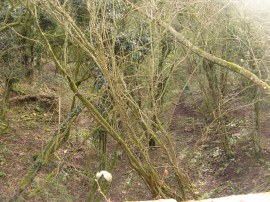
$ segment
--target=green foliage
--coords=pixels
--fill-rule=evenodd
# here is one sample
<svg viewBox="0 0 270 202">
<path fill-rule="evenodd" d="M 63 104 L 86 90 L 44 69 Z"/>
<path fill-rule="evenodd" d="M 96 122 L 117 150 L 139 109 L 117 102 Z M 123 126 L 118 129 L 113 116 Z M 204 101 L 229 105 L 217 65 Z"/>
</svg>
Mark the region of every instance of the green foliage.
<svg viewBox="0 0 270 202">
<path fill-rule="evenodd" d="M 1 66 L 0 71 L 0 78 L 8 81 L 13 79 L 17 80 L 21 79 L 24 75 L 25 73 L 25 69 L 23 65 L 21 64 L 23 63 L 22 52 L 20 52 L 20 47 L 16 42 L 16 37 L 11 31 L 1 32 L 1 40 L 0 45 L 2 52 L 0 56 L 0 62 Z"/>
<path fill-rule="evenodd" d="M 8 123 L 7 123 L 3 120 L 2 119 L 0 116 L 0 135 L 4 134 L 8 132 L 9 127 Z"/>
<path fill-rule="evenodd" d="M 56 29 L 57 28 L 57 24 L 55 20 L 48 15 L 45 14 L 47 13 L 41 12 L 40 13 L 39 18 L 39 22 L 41 29 L 45 32 L 53 33 Z"/>
</svg>

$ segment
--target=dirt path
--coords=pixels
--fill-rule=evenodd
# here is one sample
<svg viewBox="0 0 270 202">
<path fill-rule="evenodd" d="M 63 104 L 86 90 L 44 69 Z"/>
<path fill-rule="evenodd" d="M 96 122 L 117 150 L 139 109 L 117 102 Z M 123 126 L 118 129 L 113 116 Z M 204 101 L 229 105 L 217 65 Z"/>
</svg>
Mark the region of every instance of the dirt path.
<svg viewBox="0 0 270 202">
<path fill-rule="evenodd" d="M 219 134 L 209 134 L 204 142 L 195 146 L 201 136 L 203 130 L 200 124 L 200 118 L 196 112 L 192 105 L 188 105 L 184 101 L 180 101 L 176 109 L 174 115 L 174 120 L 171 126 L 171 130 L 175 135 L 180 159 L 192 180 L 196 185 L 202 195 L 207 198 L 225 196 L 235 194 L 243 194 L 266 191 L 270 189 L 270 140 L 270 110 L 264 110 L 261 117 L 262 122 L 261 135 L 263 149 L 262 157 L 255 156 L 250 132 L 252 128 L 250 108 L 243 108 L 239 107 L 239 110 L 232 113 L 235 123 L 231 124 L 233 127 L 228 130 L 230 136 L 232 140 L 232 148 L 235 155 L 234 159 L 228 160 L 224 157 L 223 146 L 220 139 L 218 138 Z M 243 121 L 244 116 L 246 121 Z"/>
</svg>

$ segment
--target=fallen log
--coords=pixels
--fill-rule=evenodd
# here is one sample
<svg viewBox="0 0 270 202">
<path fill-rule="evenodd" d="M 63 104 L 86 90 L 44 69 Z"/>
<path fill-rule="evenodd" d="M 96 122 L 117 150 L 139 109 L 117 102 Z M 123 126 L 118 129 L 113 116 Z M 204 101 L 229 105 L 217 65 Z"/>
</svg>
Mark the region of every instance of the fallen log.
<svg viewBox="0 0 270 202">
<path fill-rule="evenodd" d="M 37 102 L 43 107 L 48 110 L 53 109 L 56 107 L 56 97 L 53 95 L 48 95 L 38 94 L 36 95 L 29 95 L 17 96 L 9 99 L 9 104 L 21 104 L 29 102 Z"/>
</svg>

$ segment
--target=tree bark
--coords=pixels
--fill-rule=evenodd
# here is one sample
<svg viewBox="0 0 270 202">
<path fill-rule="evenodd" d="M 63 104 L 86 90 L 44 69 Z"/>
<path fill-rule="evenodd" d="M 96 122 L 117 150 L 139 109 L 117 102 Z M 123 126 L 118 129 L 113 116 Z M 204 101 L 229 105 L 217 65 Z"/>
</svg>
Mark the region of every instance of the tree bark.
<svg viewBox="0 0 270 202">
<path fill-rule="evenodd" d="M 127 1 L 131 7 L 132 7 L 143 15 L 151 20 L 155 21 L 161 26 L 164 28 L 172 35 L 182 44 L 191 51 L 201 57 L 213 63 L 225 68 L 229 70 L 237 73 L 241 75 L 247 79 L 251 81 L 265 90 L 270 94 L 270 85 L 269 85 L 258 77 L 253 73 L 245 68 L 241 66 L 218 57 L 205 51 L 192 43 L 187 39 L 180 33 L 175 30 L 171 25 L 158 18 L 156 18 L 147 13 L 146 13 L 129 1 Z"/>
</svg>

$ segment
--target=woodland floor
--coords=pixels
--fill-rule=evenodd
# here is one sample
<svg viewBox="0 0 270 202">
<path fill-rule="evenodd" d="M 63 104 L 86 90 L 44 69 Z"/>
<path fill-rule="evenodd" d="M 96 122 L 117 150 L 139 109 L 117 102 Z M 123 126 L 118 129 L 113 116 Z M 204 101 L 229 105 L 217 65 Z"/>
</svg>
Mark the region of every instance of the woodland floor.
<svg viewBox="0 0 270 202">
<path fill-rule="evenodd" d="M 233 116 L 228 133 L 231 137 L 235 157 L 228 161 L 224 155 L 219 135 L 214 133 L 214 128 L 209 127 L 210 135 L 201 136 L 203 130 L 199 116 L 191 105 L 181 98 L 174 113 L 174 119 L 170 129 L 173 134 L 178 156 L 182 166 L 198 189 L 199 194 L 205 198 L 225 196 L 229 195 L 262 192 L 270 190 L 270 107 L 265 106 L 261 116 L 262 124 L 262 139 L 263 153 L 261 157 L 255 156 L 251 140 L 251 106 L 244 106 L 242 100 L 234 104 Z M 33 83 L 24 82 L 19 85 L 20 91 L 26 94 L 59 96 L 60 91 L 61 103 L 61 111 L 56 106 L 60 103 L 54 103 L 50 105 L 35 101 L 24 102 L 13 104 L 7 112 L 7 119 L 9 123 L 9 130 L 0 135 L 0 201 L 5 201 L 12 192 L 31 164 L 33 158 L 44 146 L 58 126 L 59 113 L 62 120 L 68 114 L 72 96 L 67 89 L 61 77 L 53 72 L 50 66 L 46 66 L 46 73 L 36 73 Z M 94 151 L 94 146 L 88 142 L 75 155 L 71 152 L 91 130 L 91 119 L 87 111 L 83 111 L 77 120 L 72 132 L 72 136 L 68 143 L 52 158 L 52 163 L 40 172 L 29 189 L 33 189 L 42 183 L 47 174 L 61 165 L 55 178 L 35 197 L 30 201 L 85 201 L 88 187 L 87 186 L 88 176 L 92 177 L 96 173 L 85 173 L 85 169 L 95 170 L 95 160 L 98 156 Z M 116 166 L 112 171 L 113 181 L 107 197 L 110 201 L 141 200 L 152 199 L 141 179 L 129 167 L 126 157 L 122 154 Z M 68 163 L 61 164 L 65 158 L 69 158 Z M 110 150 L 115 149 L 115 145 L 110 145 Z M 152 149 L 152 153 L 158 152 Z"/>
</svg>

